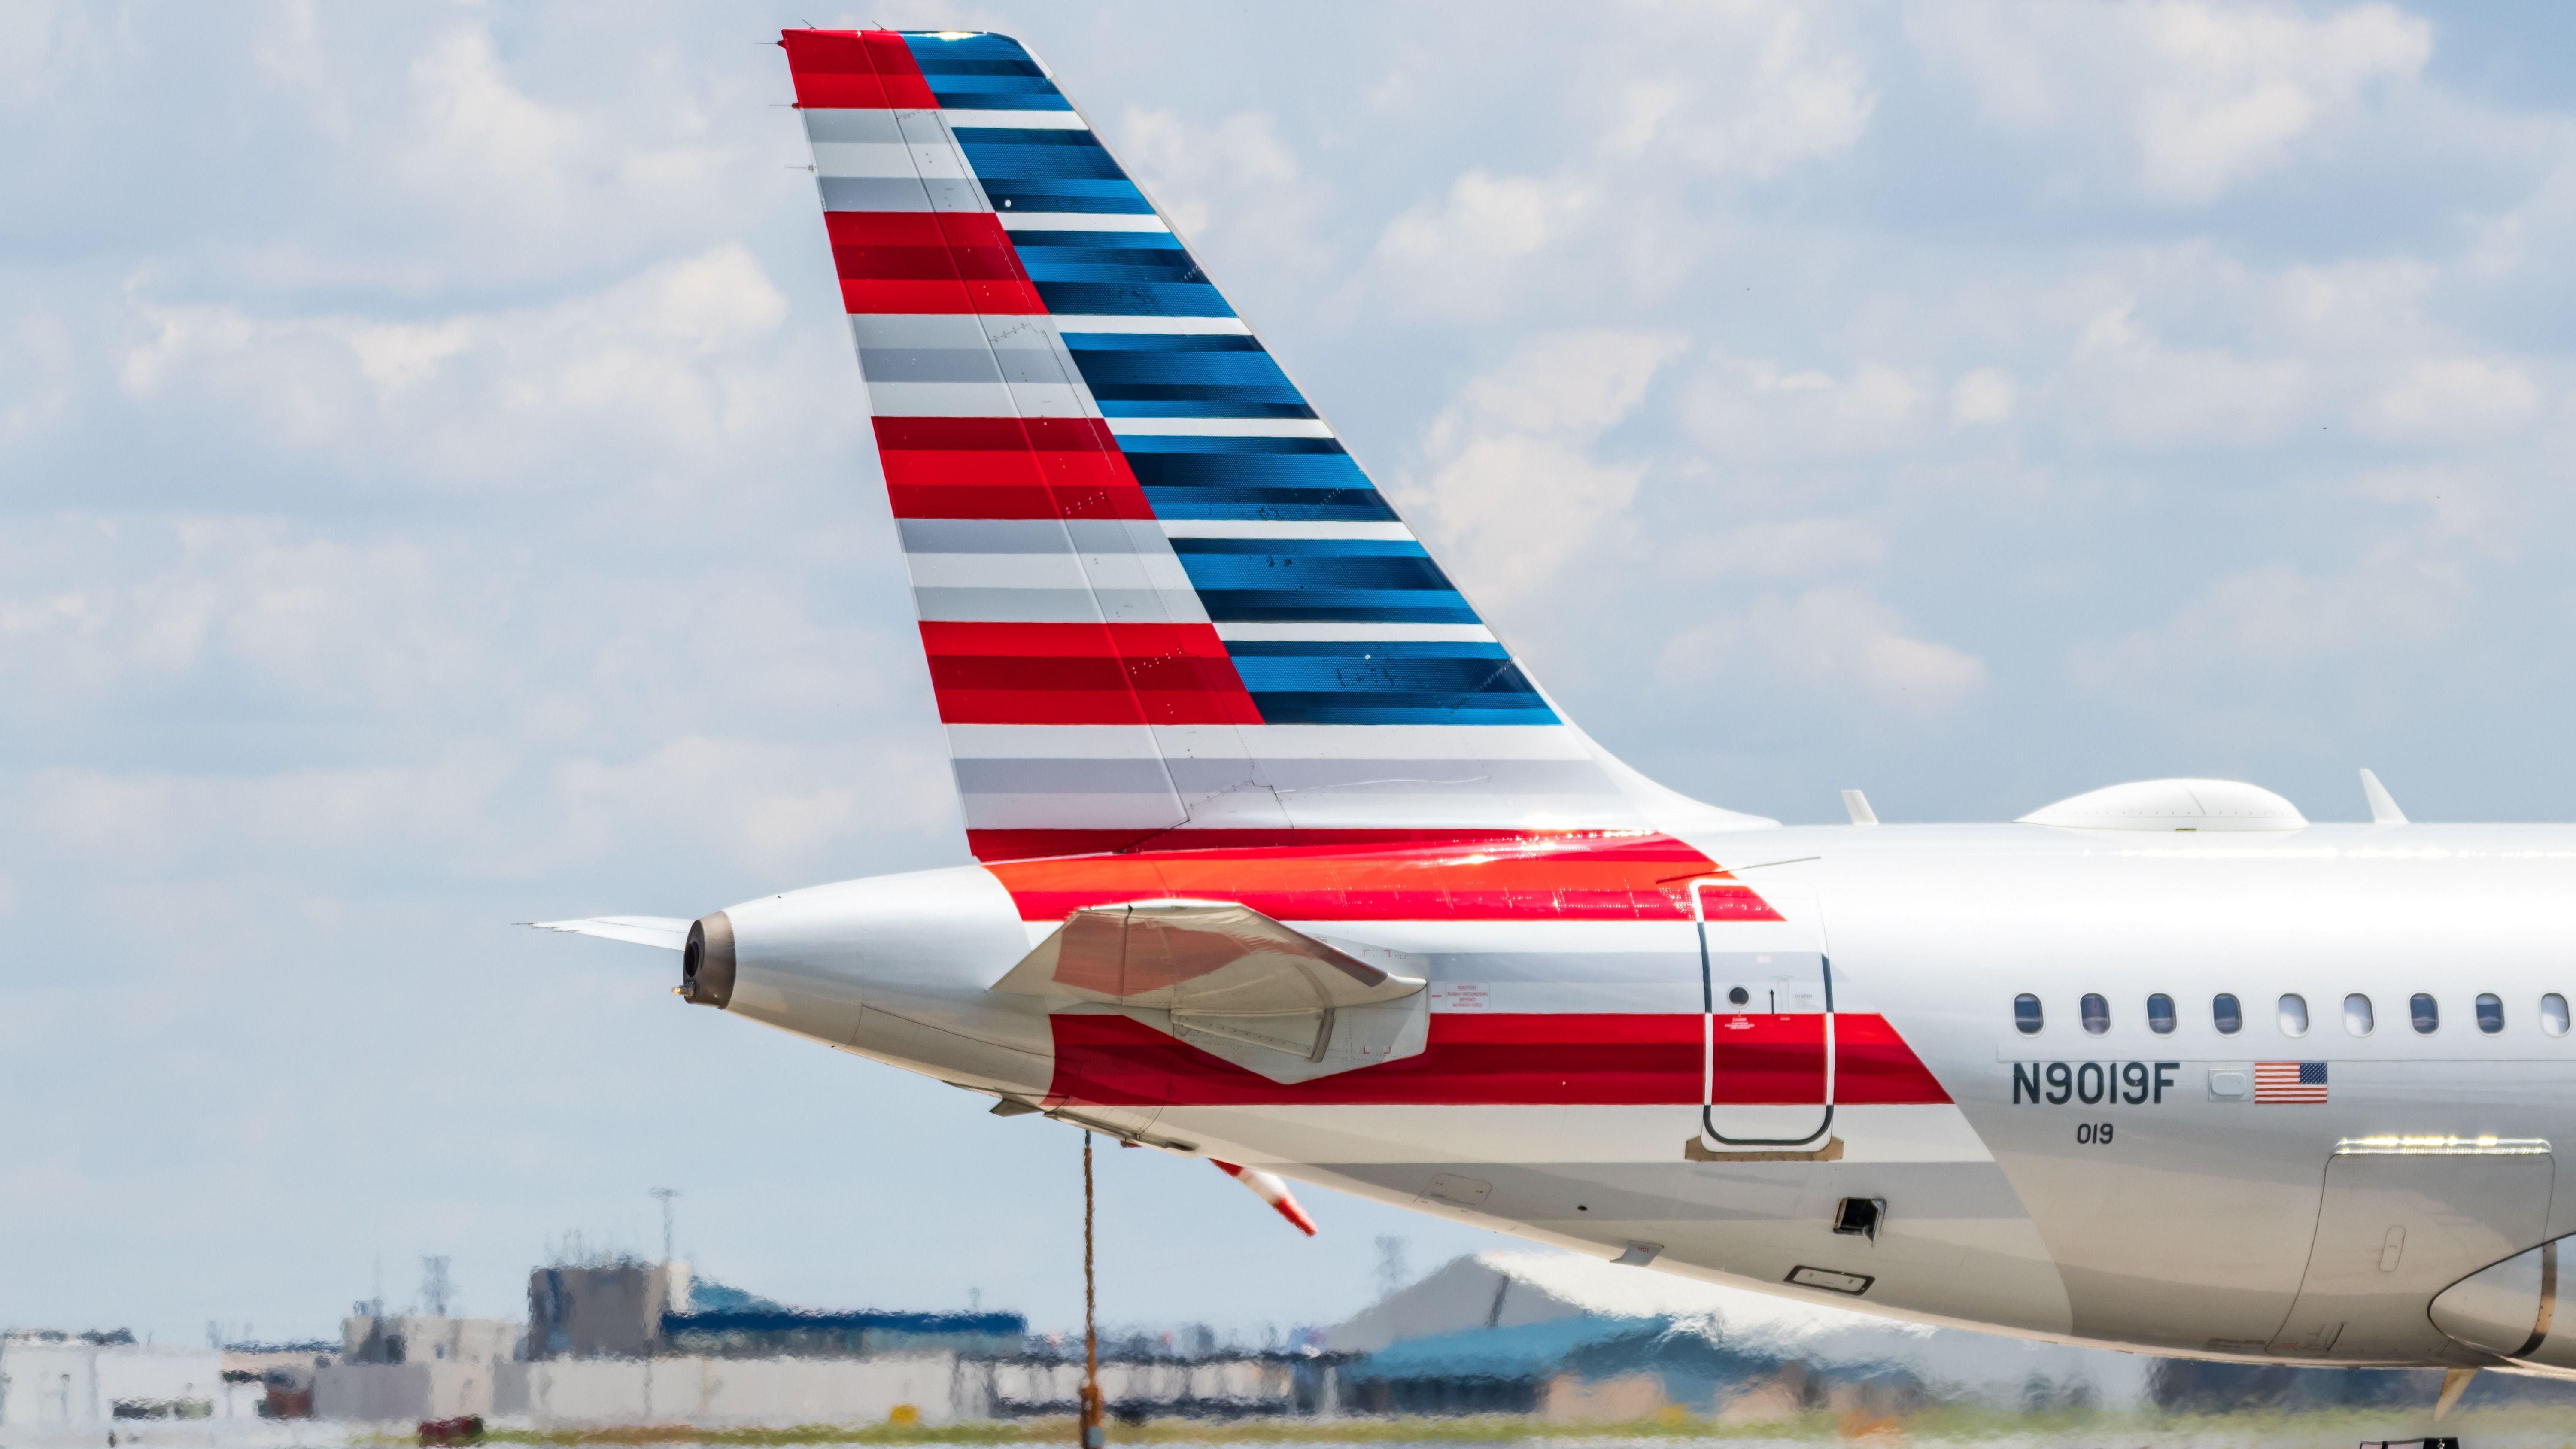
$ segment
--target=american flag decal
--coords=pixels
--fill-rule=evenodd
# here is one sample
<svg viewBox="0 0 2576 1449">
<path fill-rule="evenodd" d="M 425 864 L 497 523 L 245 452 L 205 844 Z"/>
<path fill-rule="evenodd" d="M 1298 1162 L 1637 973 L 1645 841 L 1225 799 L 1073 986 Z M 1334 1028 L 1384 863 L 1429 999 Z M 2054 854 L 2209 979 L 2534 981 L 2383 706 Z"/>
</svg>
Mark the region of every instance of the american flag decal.
<svg viewBox="0 0 2576 1449">
<path fill-rule="evenodd" d="M 2323 1104 L 2328 1101 L 2327 1064 L 2322 1062 L 2272 1062 L 2255 1064 L 2253 1100 L 2258 1103 Z"/>
</svg>

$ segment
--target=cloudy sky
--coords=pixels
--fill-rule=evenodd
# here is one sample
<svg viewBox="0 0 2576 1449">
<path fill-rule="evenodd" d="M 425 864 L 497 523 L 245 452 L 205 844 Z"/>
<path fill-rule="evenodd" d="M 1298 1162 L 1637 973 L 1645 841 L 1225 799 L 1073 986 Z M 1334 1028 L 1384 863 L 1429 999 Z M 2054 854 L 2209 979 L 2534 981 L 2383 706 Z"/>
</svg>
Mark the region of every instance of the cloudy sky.
<svg viewBox="0 0 2576 1449">
<path fill-rule="evenodd" d="M 1865 787 L 1887 820 L 1995 820 L 2125 777 L 2218 773 L 2273 785 L 2321 820 L 2364 817 L 2353 768 L 2372 765 L 2418 820 L 2576 817 L 2570 411 L 2576 268 L 2576 11 L 2545 5 L 1862 4 L 1093 6 L 127 5 L 11 0 L 0 35 L 0 984 L 0 1323 L 319 1335 L 373 1286 L 408 1301 L 423 1253 L 451 1254 L 470 1311 L 520 1312 L 525 1269 L 561 1237 L 655 1249 L 654 1186 L 678 1188 L 681 1244 L 712 1274 L 794 1302 L 1078 1314 L 1075 1136 L 1047 1122 L 990 1120 L 975 1099 L 674 1003 L 664 954 L 511 929 L 511 921 L 612 911 L 688 916 L 776 888 L 965 858 L 780 52 L 759 42 L 784 22 L 1007 29 L 1037 48 L 1535 673 L 1604 742 L 1679 789 L 1788 820 L 1838 819 L 1837 788 Z M 1365 1300 L 1379 1234 L 1406 1234 L 1417 1268 L 1492 1239 L 1320 1193 L 1312 1244 L 1199 1163 L 1109 1153 L 1103 1309 L 1113 1319 L 1328 1322 Z"/>
</svg>

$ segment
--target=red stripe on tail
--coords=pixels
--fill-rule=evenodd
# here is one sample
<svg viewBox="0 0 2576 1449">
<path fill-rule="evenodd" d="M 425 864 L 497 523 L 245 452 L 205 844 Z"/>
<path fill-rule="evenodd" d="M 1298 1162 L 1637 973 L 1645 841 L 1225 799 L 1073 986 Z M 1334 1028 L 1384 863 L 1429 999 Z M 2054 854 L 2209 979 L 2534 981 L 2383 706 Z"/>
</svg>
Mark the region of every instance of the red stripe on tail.
<svg viewBox="0 0 2576 1449">
<path fill-rule="evenodd" d="M 855 31 L 784 30 L 780 39 L 789 61 L 799 107 L 846 109 L 884 109 L 892 105 L 862 42 Z"/>
<path fill-rule="evenodd" d="M 885 89 L 890 105 L 897 108 L 934 109 L 938 103 L 907 43 L 894 31 L 870 30 L 859 33 Z"/>
<path fill-rule="evenodd" d="M 1260 829 L 1256 828 L 1163 828 L 1145 829 L 1036 828 L 968 830 L 970 853 L 981 862 L 1008 862 L 1083 856 L 1130 850 L 1150 844 L 1158 851 L 1186 852 L 1207 849 L 1264 849 L 1289 847 L 1385 848 L 1442 843 L 1460 845 L 1521 842 L 1533 838 L 1531 832 L 1518 830 L 1419 828 Z"/>
<path fill-rule="evenodd" d="M 1042 314 L 1046 310 L 997 217 L 986 212 L 829 212 L 824 213 L 847 313 L 915 313 L 1017 315 Z"/>
<path fill-rule="evenodd" d="M 800 107 L 847 109 L 936 109 L 937 102 L 904 41 L 890 31 L 785 30 L 781 33 Z"/>
<path fill-rule="evenodd" d="M 1259 724 L 1261 717 L 1212 625 L 1189 624 L 981 623 L 926 621 L 920 625 L 942 721 L 951 724 Z"/>
<path fill-rule="evenodd" d="M 1156 516 L 1104 423 L 1090 419 L 938 418 L 876 418 L 873 425 L 896 517 L 928 519 L 1005 519 L 1080 518 L 1146 521 Z"/>
</svg>

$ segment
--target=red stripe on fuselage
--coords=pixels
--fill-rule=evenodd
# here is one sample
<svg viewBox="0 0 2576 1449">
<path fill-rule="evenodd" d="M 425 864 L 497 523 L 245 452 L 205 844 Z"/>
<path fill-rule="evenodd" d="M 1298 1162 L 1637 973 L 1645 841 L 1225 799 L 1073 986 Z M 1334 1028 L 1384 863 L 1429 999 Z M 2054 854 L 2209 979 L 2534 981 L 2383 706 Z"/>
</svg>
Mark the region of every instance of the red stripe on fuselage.
<svg viewBox="0 0 2576 1449">
<path fill-rule="evenodd" d="M 1273 1082 L 1119 1014 L 1063 1014 L 1051 1018 L 1056 1058 L 1049 1105 L 1148 1106 L 1384 1105 L 1699 1105 L 1703 1099 L 1703 1018 L 1696 1014 L 1573 1014 L 1433 1013 L 1425 1051 L 1414 1057 L 1294 1084 Z M 1821 1016 L 1744 1017 L 1749 1029 L 1721 1033 L 1713 1096 L 1720 1105 L 1820 1104 L 1823 1099 Z M 1873 1014 L 1837 1014 L 1835 1100 L 1842 1105 L 1943 1104 L 1951 1099 L 1884 1018 Z"/>
<path fill-rule="evenodd" d="M 1689 880 L 1724 873 L 1694 848 L 1661 834 L 1581 832 L 1519 839 L 1362 849 L 1322 846 L 1139 852 L 1132 854 L 986 863 L 1017 901 L 1025 921 L 1060 920 L 1083 907 L 1161 897 L 1235 900 L 1278 920 L 1495 920 L 1528 921 L 1690 920 Z M 1781 920 L 1750 888 L 1731 882 L 1701 891 L 1705 913 L 1710 920 Z"/>
</svg>

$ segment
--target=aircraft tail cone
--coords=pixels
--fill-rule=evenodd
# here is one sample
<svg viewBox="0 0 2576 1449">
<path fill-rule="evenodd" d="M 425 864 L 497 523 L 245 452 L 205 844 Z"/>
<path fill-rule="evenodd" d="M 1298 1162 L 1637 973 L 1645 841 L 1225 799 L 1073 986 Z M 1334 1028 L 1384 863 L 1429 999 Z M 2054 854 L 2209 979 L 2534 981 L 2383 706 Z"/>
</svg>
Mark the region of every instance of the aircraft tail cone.
<svg viewBox="0 0 2576 1449">
<path fill-rule="evenodd" d="M 733 927 L 726 913 L 718 911 L 691 924 L 683 954 L 683 979 L 677 993 L 687 1002 L 723 1009 L 729 1005 L 736 973 L 736 954 Z"/>
</svg>

